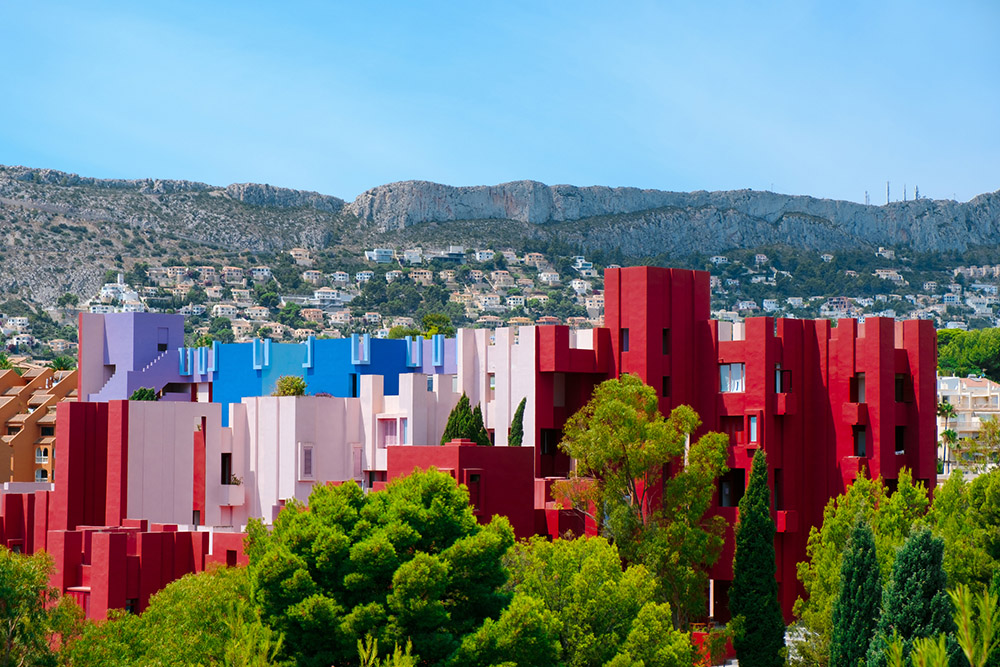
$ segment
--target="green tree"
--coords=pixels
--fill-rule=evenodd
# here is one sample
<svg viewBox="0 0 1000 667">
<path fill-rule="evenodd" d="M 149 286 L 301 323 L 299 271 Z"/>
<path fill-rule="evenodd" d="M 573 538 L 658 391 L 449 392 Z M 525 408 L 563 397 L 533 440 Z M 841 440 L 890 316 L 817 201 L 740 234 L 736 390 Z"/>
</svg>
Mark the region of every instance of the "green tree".
<svg viewBox="0 0 1000 667">
<path fill-rule="evenodd" d="M 808 559 L 797 566 L 798 576 L 808 596 L 795 601 L 794 612 L 799 619 L 793 641 L 794 647 L 790 652 L 790 660 L 795 664 L 823 666 L 829 664 L 833 606 L 840 589 L 842 561 L 855 523 L 860 518 L 872 526 L 882 581 L 889 580 L 896 550 L 909 535 L 915 522 L 923 518 L 929 504 L 926 488 L 921 484 L 914 484 L 911 473 L 903 468 L 899 474 L 896 492 L 890 495 L 882 479 L 871 480 L 861 471 L 845 493 L 830 500 L 825 507 L 822 525 L 810 530 L 806 550 Z"/>
<path fill-rule="evenodd" d="M 422 321 L 426 337 L 430 337 L 437 334 L 442 334 L 449 338 L 455 335 L 455 329 L 449 316 L 442 313 L 429 313 L 423 316 Z"/>
<path fill-rule="evenodd" d="M 495 665 L 509 661 L 515 665 L 572 665 L 576 666 L 631 665 L 686 667 L 692 664 L 693 652 L 687 634 L 673 629 L 669 605 L 658 602 L 658 582 L 643 565 L 631 566 L 623 571 L 619 551 L 603 537 L 550 541 L 538 538 L 516 545 L 507 556 L 514 599 L 496 622 L 487 621 L 476 634 L 466 638 L 454 664 Z"/>
<path fill-rule="evenodd" d="M 658 412 L 658 394 L 635 376 L 627 374 L 618 379 L 602 382 L 594 391 L 591 401 L 567 421 L 560 447 L 578 463 L 569 481 L 557 484 L 553 493 L 597 522 L 601 533 L 613 540 L 628 563 L 643 564 L 658 577 L 663 597 L 670 603 L 678 626 L 685 626 L 690 613 L 704 613 L 707 570 L 720 555 L 726 524 L 722 516 L 707 517 L 719 475 L 726 470 L 728 440 L 725 435 L 709 433 L 687 447 L 691 435 L 701 424 L 695 412 L 686 406 L 677 407 L 667 419 Z M 673 470 L 673 476 L 664 477 L 665 469 Z"/>
<path fill-rule="evenodd" d="M 524 412 L 526 405 L 526 398 L 522 398 L 515 411 L 512 421 L 509 439 L 508 440 L 508 446 L 519 447 L 522 445 L 524 432 L 523 423 Z"/>
<path fill-rule="evenodd" d="M 141 387 L 137 389 L 130 395 L 129 400 L 134 401 L 154 401 L 158 400 L 157 394 L 155 389 L 147 387 Z"/>
<path fill-rule="evenodd" d="M 991 654 L 1000 643 L 1000 617 L 997 606 L 997 597 L 988 589 L 975 596 L 967 585 L 961 584 L 949 592 L 955 611 L 955 621 L 957 640 L 968 662 L 971 667 L 984 667 L 989 661 Z"/>
<path fill-rule="evenodd" d="M 489 436 L 484 424 L 483 416 L 480 403 L 472 411 L 472 416 L 471 431 L 472 439 L 480 446 L 492 446 Z"/>
<path fill-rule="evenodd" d="M 221 665 L 250 667 L 277 664 L 274 659 L 281 644 L 281 637 L 263 625 L 250 600 L 250 588 L 247 570 L 243 568 L 217 568 L 201 573 L 187 575 L 171 583 L 151 598 L 149 605 L 141 617 L 122 612 L 113 615 L 106 623 L 88 625 L 80 638 L 67 646 L 66 655 L 70 664 L 95 664 L 124 666 L 157 665 Z"/>
<path fill-rule="evenodd" d="M 60 355 L 52 359 L 49 364 L 52 369 L 56 371 L 66 371 L 74 369 L 76 366 L 76 361 L 73 357 L 65 355 Z"/>
<path fill-rule="evenodd" d="M 390 339 L 402 339 L 408 336 L 415 337 L 422 336 L 422 332 L 416 328 L 405 326 L 395 326 L 390 329 L 387 337 Z"/>
<path fill-rule="evenodd" d="M 57 299 L 57 305 L 61 308 L 65 308 L 69 306 L 75 306 L 79 303 L 79 298 L 76 294 L 70 293 L 65 293 Z"/>
<path fill-rule="evenodd" d="M 881 607 L 882 587 L 874 537 L 871 529 L 864 521 L 857 521 L 847 550 L 844 556 L 841 571 L 841 587 L 839 596 L 834 604 L 832 620 L 833 624 L 830 663 L 830 667 L 856 667 L 864 659 L 876 627 Z"/>
<path fill-rule="evenodd" d="M 450 414 L 443 433 L 440 444 L 444 445 L 452 440 L 464 438 L 475 439 L 470 436 L 473 426 L 473 415 L 469 400 L 464 391 L 456 405 L 452 410 Z"/>
<path fill-rule="evenodd" d="M 468 493 L 449 475 L 433 470 L 391 481 L 382 492 L 365 495 L 353 481 L 338 487 L 315 485 L 307 506 L 292 502 L 280 514 L 270 535 L 259 523 L 250 523 L 247 545 L 253 597 L 268 625 L 286 637 L 282 654 L 303 667 L 358 664 L 357 639 L 370 635 L 381 643 L 404 645 L 408 640 L 424 664 L 436 664 L 448 659 L 458 648 L 464 636 L 476 630 L 486 618 L 497 618 L 510 597 L 500 589 L 506 578 L 501 558 L 515 540 L 508 520 L 497 516 L 487 526 L 479 526 L 469 504 Z"/>
<path fill-rule="evenodd" d="M 82 615 L 70 598 L 60 598 L 57 590 L 48 585 L 53 566 L 51 558 L 44 552 L 29 556 L 15 553 L 0 545 L 0 667 L 12 667 L 24 665 L 56 665 L 56 658 L 53 648 L 60 638 L 53 635 L 60 632 L 66 637 Z"/>
<path fill-rule="evenodd" d="M 274 396 L 301 396 L 305 395 L 307 386 L 303 376 L 280 376 L 276 381 L 275 388 L 271 395 Z"/>
<path fill-rule="evenodd" d="M 945 540 L 944 567 L 950 584 L 988 585 L 994 572 L 998 570 L 997 559 L 1000 555 L 1000 513 L 996 508 L 996 503 L 1000 502 L 1000 470 L 981 475 L 970 483 L 966 481 L 960 469 L 951 473 L 946 481 L 935 489 L 934 501 L 927 516 L 927 522 L 937 536 Z"/>
<path fill-rule="evenodd" d="M 730 591 L 730 606 L 736 626 L 733 642 L 740 664 L 749 667 L 778 667 L 784 663 L 785 645 L 785 627 L 778 598 L 774 545 L 775 525 L 770 513 L 770 492 L 767 479 L 768 473 L 765 451 L 758 449 L 753 458 L 749 483 L 739 503 L 739 518 L 736 530 L 736 547 L 733 565 L 733 581 Z"/>
<path fill-rule="evenodd" d="M 908 665 L 915 639 L 932 638 L 941 633 L 948 634 L 949 656 L 955 666 L 961 650 L 954 638 L 953 608 L 947 592 L 947 581 L 943 566 L 944 541 L 934 537 L 928 529 L 914 531 L 896 557 L 890 583 L 883 597 L 882 612 L 868 652 L 866 663 L 867 667 L 883 667 L 887 661 L 886 652 L 895 632 L 903 642 L 903 657 Z"/>
</svg>

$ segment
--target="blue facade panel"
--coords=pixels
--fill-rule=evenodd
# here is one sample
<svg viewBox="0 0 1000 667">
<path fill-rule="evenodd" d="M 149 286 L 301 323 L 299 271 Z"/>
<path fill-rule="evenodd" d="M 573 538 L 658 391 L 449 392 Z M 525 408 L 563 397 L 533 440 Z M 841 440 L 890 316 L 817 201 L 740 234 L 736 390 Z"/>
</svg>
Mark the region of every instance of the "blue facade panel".
<svg viewBox="0 0 1000 667">
<path fill-rule="evenodd" d="M 278 378 L 285 375 L 304 376 L 309 394 L 324 393 L 340 397 L 356 396 L 360 393 L 360 375 L 383 375 L 385 395 L 397 395 L 399 385 L 398 374 L 420 372 L 420 368 L 407 367 L 407 349 L 405 340 L 370 339 L 367 363 L 355 364 L 351 362 L 357 357 L 357 340 L 352 347 L 352 339 L 320 339 L 311 342 L 311 353 L 309 344 L 283 343 L 270 343 L 265 356 L 261 342 L 220 345 L 212 392 L 213 402 L 225 404 L 236 403 L 245 397 L 269 395 L 273 391 Z M 223 425 L 228 425 L 228 410 L 223 408 Z"/>
</svg>

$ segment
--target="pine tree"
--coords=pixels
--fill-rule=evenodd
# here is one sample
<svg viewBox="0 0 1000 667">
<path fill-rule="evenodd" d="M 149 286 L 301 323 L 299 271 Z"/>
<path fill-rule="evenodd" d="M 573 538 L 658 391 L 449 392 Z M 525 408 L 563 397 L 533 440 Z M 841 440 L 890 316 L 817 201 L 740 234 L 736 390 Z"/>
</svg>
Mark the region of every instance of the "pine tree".
<svg viewBox="0 0 1000 667">
<path fill-rule="evenodd" d="M 948 633 L 947 644 L 951 665 L 961 662 L 960 648 L 954 637 L 953 607 L 946 590 L 947 579 L 943 566 L 944 542 L 925 529 L 912 534 L 897 555 L 893 568 L 892 579 L 883 597 L 882 612 L 867 655 L 866 667 L 884 667 L 887 663 L 886 653 L 895 631 L 902 641 L 905 664 L 911 664 L 910 656 L 915 639 L 930 638 L 942 633 Z"/>
<path fill-rule="evenodd" d="M 471 427 L 472 419 L 472 413 L 468 397 L 463 393 L 455 407 L 450 414 L 440 444 L 443 445 L 454 439 L 467 438 Z"/>
<path fill-rule="evenodd" d="M 472 411 L 470 428 L 469 433 L 465 437 L 474 441 L 479 446 L 493 446 L 488 433 L 485 427 L 483 416 L 480 404 L 478 404 Z"/>
<path fill-rule="evenodd" d="M 514 414 L 512 421 L 510 435 L 507 446 L 518 447 L 522 445 L 523 437 L 523 419 L 526 402 L 526 398 L 522 398 Z"/>
<path fill-rule="evenodd" d="M 833 625 L 829 667 L 855 667 L 865 658 L 879 618 L 882 595 L 880 572 L 872 528 L 860 519 L 855 525 L 849 545 L 844 555 L 841 571 L 841 592 L 833 607 Z"/>
<path fill-rule="evenodd" d="M 739 504 L 739 520 L 736 530 L 736 548 L 733 566 L 733 581 L 730 591 L 730 606 L 737 628 L 733 642 L 741 667 L 782 667 L 785 659 L 785 626 L 777 594 L 774 542 L 775 528 L 770 512 L 770 492 L 767 482 L 766 453 L 759 449 L 753 457 L 750 479 L 745 493 Z"/>
</svg>

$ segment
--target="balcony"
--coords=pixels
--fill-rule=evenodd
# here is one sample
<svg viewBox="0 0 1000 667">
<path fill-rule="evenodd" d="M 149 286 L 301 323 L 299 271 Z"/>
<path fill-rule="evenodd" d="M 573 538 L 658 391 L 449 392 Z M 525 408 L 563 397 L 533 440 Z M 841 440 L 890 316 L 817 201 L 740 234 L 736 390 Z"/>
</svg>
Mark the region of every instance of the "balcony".
<svg viewBox="0 0 1000 667">
<path fill-rule="evenodd" d="M 790 394 L 785 393 L 775 394 L 775 414 L 780 415 L 793 415 L 797 413 L 795 398 Z"/>
<path fill-rule="evenodd" d="M 865 425 L 869 422 L 867 403 L 845 403 L 843 406 L 843 421 L 851 425 Z"/>
<path fill-rule="evenodd" d="M 776 512 L 776 532 L 781 533 L 794 533 L 798 531 L 798 520 L 797 511 L 793 510 L 780 510 Z"/>
<path fill-rule="evenodd" d="M 221 487 L 221 500 L 220 505 L 225 506 L 241 506 L 245 504 L 245 487 L 241 484 L 222 484 Z"/>
</svg>

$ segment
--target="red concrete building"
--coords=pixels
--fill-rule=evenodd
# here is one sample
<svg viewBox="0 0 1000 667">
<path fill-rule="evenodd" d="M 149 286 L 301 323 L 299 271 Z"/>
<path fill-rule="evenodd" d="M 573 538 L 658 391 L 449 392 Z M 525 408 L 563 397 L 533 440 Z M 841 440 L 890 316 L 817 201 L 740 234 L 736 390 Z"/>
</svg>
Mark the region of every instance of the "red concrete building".
<svg viewBox="0 0 1000 667">
<path fill-rule="evenodd" d="M 423 447 L 393 446 L 388 448 L 388 480 L 406 476 L 418 469 L 426 470 L 432 467 L 452 475 L 459 484 L 463 484 L 468 488 L 474 513 L 480 523 L 488 523 L 494 515 L 506 516 L 510 521 L 517 538 L 521 539 L 536 535 L 536 524 L 534 495 L 533 452 L 531 448 L 515 447 L 480 447 L 470 440 L 456 440 L 439 447 Z"/>
<path fill-rule="evenodd" d="M 891 489 L 904 466 L 931 489 L 935 485 L 936 335 L 931 322 L 869 318 L 865 322 L 752 318 L 738 324 L 710 320 L 709 273 L 650 267 L 607 269 L 605 276 L 605 328 L 596 330 L 586 349 L 574 348 L 567 327 L 540 328 L 535 405 L 540 406 L 537 422 L 536 474 L 542 477 L 566 475 L 570 461 L 557 447 L 564 421 L 588 400 L 593 387 L 602 380 L 633 372 L 660 393 L 660 410 L 665 414 L 681 403 L 693 406 L 703 421 L 702 431 L 720 431 L 730 435 L 729 473 L 720 481 L 714 510 L 735 526 L 738 504 L 747 483 L 752 455 L 760 447 L 767 451 L 776 527 L 778 593 L 787 618 L 801 589 L 795 575 L 796 562 L 804 560 L 809 528 L 820 523 L 825 502 L 844 491 L 862 467 L 886 479 Z M 731 528 L 724 553 L 713 571 L 713 613 L 725 621 L 734 544 Z"/>
<path fill-rule="evenodd" d="M 734 526 L 755 450 L 767 450 L 777 535 L 775 540 L 780 600 L 787 618 L 800 591 L 794 566 L 804 559 L 809 528 L 820 523 L 826 501 L 843 492 L 862 466 L 893 485 L 904 465 L 931 489 L 936 481 L 936 336 L 930 322 L 869 318 L 865 323 L 753 318 L 738 324 L 710 320 L 709 274 L 702 272 L 644 267 L 607 270 L 605 280 L 605 327 L 580 333 L 558 325 L 536 329 L 533 368 L 525 355 L 502 372 L 535 378 L 529 398 L 535 447 L 389 446 L 387 467 L 389 479 L 431 466 L 451 471 L 468 489 L 481 522 L 499 513 L 509 517 L 517 535 L 582 533 L 581 517 L 553 505 L 550 491 L 552 480 L 567 475 L 571 460 L 557 448 L 565 421 L 588 401 L 596 383 L 631 372 L 659 391 L 661 412 L 688 403 L 702 416 L 702 431 L 721 431 L 730 436 L 729 472 L 719 481 L 714 511 Z M 206 439 L 222 443 L 218 403 L 171 403 L 141 422 L 159 434 L 154 443 L 139 426 L 144 410 L 119 400 L 108 403 L 60 403 L 56 428 L 55 491 L 0 493 L 0 544 L 27 552 L 48 549 L 57 564 L 53 584 L 78 599 L 90 618 L 103 618 L 108 608 L 145 609 L 150 594 L 184 573 L 198 571 L 211 562 L 245 564 L 240 533 L 178 530 L 179 516 L 204 524 L 210 492 L 223 501 L 242 487 L 232 485 L 216 455 L 206 456 Z M 733 546 L 732 531 L 713 573 L 712 613 L 726 621 Z M 156 421 L 168 407 L 177 414 Z"/>
</svg>

